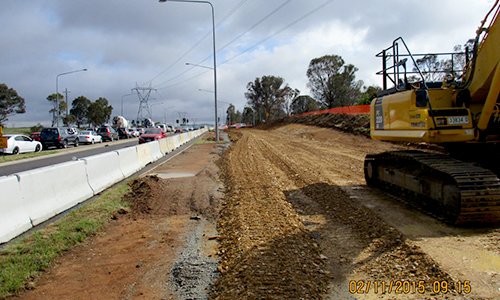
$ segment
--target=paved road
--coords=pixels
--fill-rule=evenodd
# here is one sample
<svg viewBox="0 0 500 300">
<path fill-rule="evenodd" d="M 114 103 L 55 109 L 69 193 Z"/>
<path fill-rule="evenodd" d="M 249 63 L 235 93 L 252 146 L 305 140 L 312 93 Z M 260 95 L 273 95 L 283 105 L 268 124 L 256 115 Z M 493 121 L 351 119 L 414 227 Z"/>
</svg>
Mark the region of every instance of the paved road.
<svg viewBox="0 0 500 300">
<path fill-rule="evenodd" d="M 122 140 L 115 142 L 98 144 L 90 146 L 82 145 L 76 148 L 72 147 L 62 150 L 58 154 L 39 157 L 32 159 L 22 160 L 11 163 L 4 163 L 0 164 L 0 176 L 9 175 L 15 173 L 51 165 L 63 162 L 71 161 L 74 157 L 78 158 L 82 158 L 127 147 L 138 145 L 138 139 L 132 139 L 130 140 Z"/>
</svg>

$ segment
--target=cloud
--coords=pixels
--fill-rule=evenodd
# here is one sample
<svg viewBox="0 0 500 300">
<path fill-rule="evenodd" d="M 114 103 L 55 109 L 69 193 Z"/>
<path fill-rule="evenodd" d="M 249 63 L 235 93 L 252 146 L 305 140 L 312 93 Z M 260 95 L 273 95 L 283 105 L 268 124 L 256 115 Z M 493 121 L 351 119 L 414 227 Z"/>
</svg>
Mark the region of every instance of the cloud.
<svg viewBox="0 0 500 300">
<path fill-rule="evenodd" d="M 61 76 L 59 84 L 61 90 L 68 87 L 70 100 L 82 95 L 94 100 L 101 96 L 108 99 L 115 108 L 113 115 L 120 113 L 122 96 L 128 94 L 136 85 L 157 87 L 158 92 L 153 92 L 151 103 L 164 103 L 153 105 L 153 117 L 163 119 L 166 114 L 170 122 L 183 112 L 198 120 L 209 121 L 214 119 L 213 94 L 198 91 L 202 89 L 213 90 L 213 73 L 206 69 L 186 66 L 184 62 L 199 63 L 206 66 L 212 66 L 211 14 L 209 6 L 184 3 L 135 0 L 82 0 L 68 1 L 58 0 L 34 2 L 27 5 L 22 1 L 8 0 L 3 2 L 0 17 L 2 48 L 0 52 L 0 81 L 15 89 L 26 99 L 27 113 L 10 117 L 10 125 L 30 125 L 40 122 L 46 124 L 50 123 L 50 103 L 44 98 L 55 91 L 56 74 L 86 67 L 90 71 Z M 223 108 L 226 102 L 234 103 L 241 111 L 246 102 L 244 95 L 247 83 L 263 75 L 282 76 L 290 86 L 301 90 L 304 95 L 308 93 L 306 72 L 310 59 L 328 54 L 337 54 L 358 68 L 357 77 L 367 84 L 378 84 L 381 79 L 374 75 L 380 68 L 380 62 L 374 55 L 402 35 L 414 52 L 451 51 L 454 45 L 461 44 L 474 35 L 475 29 L 494 1 L 452 0 L 435 1 L 425 0 L 402 1 L 396 0 L 370 1 L 359 0 L 343 1 L 312 0 L 308 1 L 290 0 L 275 1 L 257 0 L 213 0 L 217 26 L 217 48 L 234 41 L 218 54 L 218 95 Z M 123 97 L 124 113 L 127 118 L 136 118 L 140 98 L 136 95 Z"/>
</svg>

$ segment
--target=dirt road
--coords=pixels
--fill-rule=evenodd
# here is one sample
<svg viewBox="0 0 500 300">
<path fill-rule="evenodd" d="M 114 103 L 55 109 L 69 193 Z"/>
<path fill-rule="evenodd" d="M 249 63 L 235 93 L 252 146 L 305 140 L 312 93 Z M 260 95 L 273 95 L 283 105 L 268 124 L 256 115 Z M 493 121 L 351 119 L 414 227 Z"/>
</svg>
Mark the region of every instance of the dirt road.
<svg viewBox="0 0 500 300">
<path fill-rule="evenodd" d="M 217 178 L 218 169 L 214 162 L 221 156 L 215 144 L 198 143 L 151 172 L 145 177 L 131 182 L 132 192 L 126 196 L 132 202 L 132 209 L 128 212 L 118 212 L 103 232 L 67 253 L 45 274 L 31 285 L 32 290 L 19 295 L 20 299 L 169 299 L 206 298 L 217 267 L 216 252 L 216 222 L 221 184 Z"/>
<path fill-rule="evenodd" d="M 131 212 L 117 216 L 104 232 L 64 256 L 50 271 L 34 284 L 34 289 L 19 296 L 23 299 L 331 299 L 500 299 L 500 230 L 496 228 L 471 229 L 450 227 L 396 201 L 393 196 L 366 187 L 363 177 L 364 154 L 401 148 L 394 145 L 375 141 L 326 128 L 290 124 L 270 130 L 245 129 L 233 131 L 230 135 L 234 142 L 220 161 L 220 170 L 214 163 L 223 151 L 213 144 L 198 144 L 152 172 L 154 176 L 135 181 L 132 185 L 133 192 L 128 196 L 133 205 Z"/>
<path fill-rule="evenodd" d="M 382 143 L 332 130 L 294 124 L 270 130 L 242 130 L 231 135 L 237 140 L 228 154 L 224 169 L 228 188 L 219 226 L 222 237 L 221 250 L 221 267 L 222 275 L 216 285 L 217 296 L 224 299 L 249 298 L 321 298 L 338 299 L 361 298 L 421 298 L 494 299 L 500 296 L 500 282 L 499 229 L 459 229 L 447 226 L 400 204 L 384 193 L 366 188 L 363 178 L 363 160 L 366 153 L 398 149 L 394 145 Z"/>
</svg>

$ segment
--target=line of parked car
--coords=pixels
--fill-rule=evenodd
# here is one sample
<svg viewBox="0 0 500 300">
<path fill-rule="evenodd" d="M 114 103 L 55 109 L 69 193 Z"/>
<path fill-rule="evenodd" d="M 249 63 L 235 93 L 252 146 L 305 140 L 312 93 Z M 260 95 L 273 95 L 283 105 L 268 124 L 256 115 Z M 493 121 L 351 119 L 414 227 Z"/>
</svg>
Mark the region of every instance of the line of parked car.
<svg viewBox="0 0 500 300">
<path fill-rule="evenodd" d="M 54 127 L 44 128 L 39 132 L 34 132 L 29 136 L 21 134 L 8 134 L 2 136 L 7 137 L 7 148 L 0 148 L 0 153 L 9 154 L 16 154 L 28 152 L 37 152 L 51 148 L 66 148 L 71 145 L 77 147 L 81 144 L 90 144 L 101 143 L 104 141 L 113 141 L 121 139 L 139 138 L 139 143 L 143 143 L 163 138 L 167 136 L 166 132 L 159 128 L 120 128 L 116 129 L 110 126 L 100 126 L 102 127 L 79 131 L 75 128 L 69 127 Z"/>
</svg>

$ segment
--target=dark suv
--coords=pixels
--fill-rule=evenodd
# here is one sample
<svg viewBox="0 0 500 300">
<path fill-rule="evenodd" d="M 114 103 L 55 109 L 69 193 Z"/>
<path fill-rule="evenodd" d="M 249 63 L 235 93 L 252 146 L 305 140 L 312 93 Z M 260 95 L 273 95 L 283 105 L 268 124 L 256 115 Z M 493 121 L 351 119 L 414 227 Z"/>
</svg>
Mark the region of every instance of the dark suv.
<svg viewBox="0 0 500 300">
<path fill-rule="evenodd" d="M 66 148 L 71 144 L 76 148 L 79 144 L 78 133 L 75 128 L 67 127 L 51 127 L 49 128 L 43 128 L 40 133 L 40 142 L 42 143 L 43 149 L 48 149 L 49 147 Z"/>
<path fill-rule="evenodd" d="M 132 133 L 129 129 L 125 128 L 121 127 L 123 128 L 118 128 L 117 131 L 118 134 L 120 139 L 127 139 L 131 137 L 133 137 Z"/>
<path fill-rule="evenodd" d="M 103 126 L 99 128 L 98 127 L 97 134 L 98 134 L 102 136 L 102 140 L 105 141 L 110 141 L 119 140 L 119 136 L 116 130 L 110 126 Z"/>
</svg>

